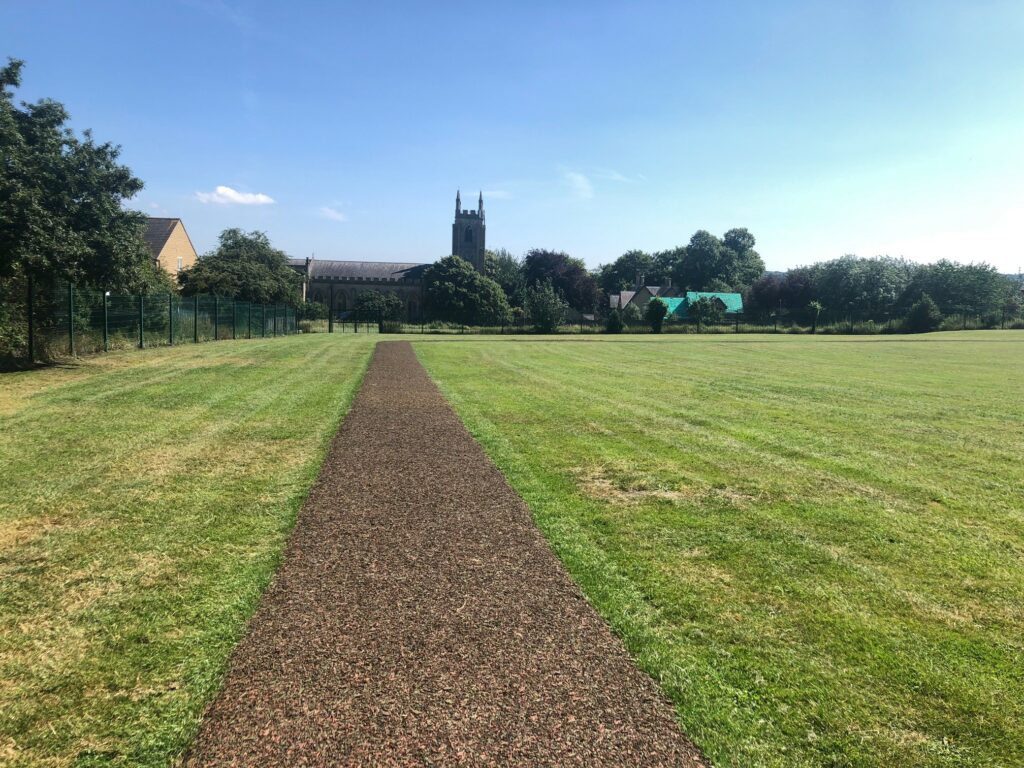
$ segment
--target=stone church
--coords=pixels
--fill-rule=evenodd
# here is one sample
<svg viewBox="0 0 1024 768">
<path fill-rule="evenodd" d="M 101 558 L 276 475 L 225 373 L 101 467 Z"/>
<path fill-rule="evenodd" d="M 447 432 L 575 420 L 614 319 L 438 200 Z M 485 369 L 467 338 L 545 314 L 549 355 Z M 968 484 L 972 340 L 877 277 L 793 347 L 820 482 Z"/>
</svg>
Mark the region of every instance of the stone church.
<svg viewBox="0 0 1024 768">
<path fill-rule="evenodd" d="M 320 260 L 313 258 L 289 259 L 289 265 L 302 275 L 302 291 L 304 299 L 332 306 L 339 315 L 355 308 L 358 296 L 365 291 L 393 292 L 403 300 L 407 322 L 415 322 L 420 319 L 423 303 L 423 273 L 432 263 L 405 263 L 362 261 Z M 450 253 L 459 256 L 469 262 L 480 272 L 484 270 L 485 236 L 485 218 L 482 191 L 479 196 L 477 210 L 463 210 L 460 193 L 457 191 Z"/>
</svg>

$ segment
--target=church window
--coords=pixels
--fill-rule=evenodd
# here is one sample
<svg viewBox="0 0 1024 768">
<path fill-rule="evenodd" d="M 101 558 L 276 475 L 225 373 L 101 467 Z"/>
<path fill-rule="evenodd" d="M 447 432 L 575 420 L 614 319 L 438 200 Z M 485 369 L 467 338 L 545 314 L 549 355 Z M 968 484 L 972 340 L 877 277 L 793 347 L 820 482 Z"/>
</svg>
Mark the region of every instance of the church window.
<svg viewBox="0 0 1024 768">
<path fill-rule="evenodd" d="M 467 226 L 465 230 L 464 237 L 464 242 L 469 243 L 473 243 L 473 235 L 472 228 Z"/>
</svg>

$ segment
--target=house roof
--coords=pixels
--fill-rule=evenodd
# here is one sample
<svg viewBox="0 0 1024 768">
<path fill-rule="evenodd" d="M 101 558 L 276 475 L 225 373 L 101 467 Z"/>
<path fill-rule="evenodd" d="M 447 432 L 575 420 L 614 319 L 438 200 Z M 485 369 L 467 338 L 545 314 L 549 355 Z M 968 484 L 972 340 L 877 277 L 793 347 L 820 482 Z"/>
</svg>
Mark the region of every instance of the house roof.
<svg viewBox="0 0 1024 768">
<path fill-rule="evenodd" d="M 322 260 L 288 259 L 289 266 L 306 271 L 309 279 L 395 281 L 411 279 L 421 279 L 424 271 L 431 265 L 427 263 L 405 263 L 387 262 Z"/>
<path fill-rule="evenodd" d="M 687 291 L 686 296 L 687 304 L 692 303 L 702 298 L 716 298 L 722 301 L 725 306 L 725 312 L 730 313 L 737 313 L 743 311 L 743 306 L 742 295 L 738 293 L 724 292 L 701 292 Z"/>
<path fill-rule="evenodd" d="M 148 217 L 145 229 L 143 233 L 143 238 L 151 252 L 154 258 L 158 257 L 166 244 L 175 227 L 182 220 L 179 218 L 160 218 Z"/>
<path fill-rule="evenodd" d="M 668 314 L 682 318 L 686 318 L 688 306 L 701 298 L 717 298 L 725 305 L 725 314 L 733 314 L 742 313 L 743 309 L 742 296 L 738 293 L 712 292 L 701 292 L 687 291 L 685 297 L 661 298 L 668 306 Z"/>
<path fill-rule="evenodd" d="M 636 291 L 621 291 L 619 295 L 620 299 L 620 303 L 619 306 L 623 308 L 627 306 L 632 300 L 636 293 Z"/>
</svg>

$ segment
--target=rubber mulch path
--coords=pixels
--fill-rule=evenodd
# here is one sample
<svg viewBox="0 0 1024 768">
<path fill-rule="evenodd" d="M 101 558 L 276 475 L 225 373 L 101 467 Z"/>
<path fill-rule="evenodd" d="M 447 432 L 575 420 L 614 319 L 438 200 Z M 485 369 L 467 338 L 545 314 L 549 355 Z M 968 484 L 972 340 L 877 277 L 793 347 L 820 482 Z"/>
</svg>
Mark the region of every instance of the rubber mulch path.
<svg viewBox="0 0 1024 768">
<path fill-rule="evenodd" d="M 224 687 L 209 709 L 186 762 L 190 765 L 681 765 L 706 764 L 678 727 L 673 708 L 650 678 L 636 668 L 621 645 L 583 597 L 536 528 L 525 505 L 471 437 L 419 363 L 408 342 L 379 343 L 363 383 L 297 522 L 281 565 L 233 658 Z"/>
</svg>

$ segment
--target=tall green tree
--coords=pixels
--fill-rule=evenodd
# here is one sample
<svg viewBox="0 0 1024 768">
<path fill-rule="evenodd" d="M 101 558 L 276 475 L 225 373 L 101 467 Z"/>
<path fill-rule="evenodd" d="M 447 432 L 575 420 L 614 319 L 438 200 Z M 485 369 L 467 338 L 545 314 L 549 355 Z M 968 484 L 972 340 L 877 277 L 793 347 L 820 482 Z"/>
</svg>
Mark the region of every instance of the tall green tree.
<svg viewBox="0 0 1024 768">
<path fill-rule="evenodd" d="M 508 303 L 512 306 L 522 307 L 525 299 L 525 292 L 527 284 L 523 273 L 522 260 L 516 257 L 505 249 L 499 249 L 495 251 L 486 251 L 484 261 L 484 275 L 498 283 L 504 292 Z"/>
<path fill-rule="evenodd" d="M 693 235 L 685 249 L 677 249 L 672 271 L 672 278 L 676 285 L 687 290 L 703 291 L 714 290 L 743 290 L 755 282 L 764 273 L 764 262 L 754 248 L 755 238 L 746 228 L 736 228 L 727 231 L 722 239 L 705 230 L 700 230 Z"/>
<path fill-rule="evenodd" d="M 123 209 L 123 204 L 143 189 L 143 182 L 119 161 L 120 148 L 110 143 L 97 143 L 88 129 L 79 138 L 68 125 L 69 115 L 61 103 L 47 98 L 33 103 L 15 104 L 15 90 L 20 87 L 24 62 L 12 59 L 0 71 L 0 269 L 0 281 L 15 281 L 31 276 L 42 282 L 63 280 L 116 290 L 138 291 L 150 287 L 168 287 L 167 277 L 155 264 L 141 237 L 146 215 Z"/>
<path fill-rule="evenodd" d="M 379 314 L 384 320 L 398 321 L 402 319 L 404 306 L 400 297 L 392 291 L 386 292 L 374 291 L 363 291 L 357 296 L 355 304 L 358 310 L 373 315 Z"/>
<path fill-rule="evenodd" d="M 634 287 L 638 276 L 642 276 L 646 285 L 665 285 L 670 279 L 670 274 L 666 263 L 645 252 L 638 250 L 629 250 L 611 264 L 601 266 L 598 271 L 598 278 L 601 289 L 609 294 L 614 294 Z"/>
<path fill-rule="evenodd" d="M 549 279 L 542 282 L 536 283 L 528 288 L 526 294 L 526 312 L 536 331 L 540 333 L 554 333 L 565 319 L 568 307 Z"/>
<path fill-rule="evenodd" d="M 288 266 L 286 254 L 273 246 L 265 233 L 257 231 L 246 232 L 235 227 L 220 232 L 218 248 L 203 256 L 190 268 L 181 272 L 178 277 L 183 294 L 209 293 L 256 303 L 284 303 L 296 305 L 301 301 L 301 280 L 298 274 Z"/>
<path fill-rule="evenodd" d="M 593 312 L 598 304 L 600 293 L 596 280 L 587 270 L 582 260 L 573 258 L 566 253 L 541 249 L 533 249 L 526 254 L 523 265 L 523 273 L 527 284 L 531 286 L 548 281 L 572 308 L 580 312 Z"/>
<path fill-rule="evenodd" d="M 984 263 L 963 264 L 943 259 L 934 263 L 920 266 L 904 293 L 904 303 L 908 304 L 925 292 L 936 304 L 944 315 L 980 315 L 999 312 L 999 306 L 1005 298 L 1010 280 L 999 273 L 996 268 Z"/>
<path fill-rule="evenodd" d="M 472 325 L 503 325 L 511 320 L 511 309 L 501 288 L 495 281 L 478 273 L 471 264 L 458 256 L 447 256 L 430 266 L 424 274 L 425 308 L 431 318 L 448 322 Z"/>
<path fill-rule="evenodd" d="M 665 318 L 668 313 L 668 305 L 662 300 L 658 298 L 652 298 L 648 303 L 645 309 L 645 319 L 653 333 L 657 334 L 661 333 Z"/>
</svg>

